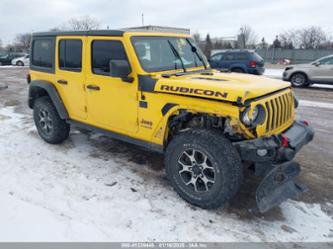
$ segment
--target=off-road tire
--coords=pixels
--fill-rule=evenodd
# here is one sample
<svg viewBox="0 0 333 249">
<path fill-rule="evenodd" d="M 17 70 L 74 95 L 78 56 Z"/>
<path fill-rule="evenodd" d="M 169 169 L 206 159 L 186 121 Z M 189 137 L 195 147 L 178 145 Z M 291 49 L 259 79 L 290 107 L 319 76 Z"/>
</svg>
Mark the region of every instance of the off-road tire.
<svg viewBox="0 0 333 249">
<path fill-rule="evenodd" d="M 239 154 L 228 139 L 219 131 L 211 130 L 190 130 L 181 133 L 172 139 L 166 150 L 165 159 L 166 173 L 168 178 L 176 192 L 185 200 L 191 204 L 206 209 L 214 209 L 222 206 L 229 200 L 234 197 L 238 191 L 243 180 L 243 166 Z M 178 162 L 183 153 L 188 149 L 192 149 L 200 151 L 206 154 L 215 170 L 215 181 L 212 187 L 208 192 L 198 193 L 194 191 L 185 184 L 179 173 L 179 164 Z"/>
<path fill-rule="evenodd" d="M 293 87 L 308 87 L 309 85 L 307 75 L 303 73 L 299 72 L 292 74 L 290 78 L 290 81 Z"/>
<path fill-rule="evenodd" d="M 44 96 L 35 100 L 33 110 L 33 115 L 35 124 L 37 128 L 38 133 L 47 143 L 54 144 L 59 144 L 68 138 L 70 130 L 70 126 L 65 120 L 61 119 L 55 107 L 48 96 Z M 46 122 L 52 128 L 46 129 Z M 42 118 L 47 121 L 42 122 Z"/>
</svg>

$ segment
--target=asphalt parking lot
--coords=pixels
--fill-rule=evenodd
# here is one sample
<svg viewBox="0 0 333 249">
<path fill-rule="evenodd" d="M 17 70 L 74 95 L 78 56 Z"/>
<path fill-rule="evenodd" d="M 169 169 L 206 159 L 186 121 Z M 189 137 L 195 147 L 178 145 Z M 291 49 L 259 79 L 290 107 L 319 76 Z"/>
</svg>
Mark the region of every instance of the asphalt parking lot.
<svg viewBox="0 0 333 249">
<path fill-rule="evenodd" d="M 323 88 L 318 87 L 314 89 L 295 89 L 295 91 L 302 101 L 297 112 L 298 117 L 309 120 L 314 127 L 316 132 L 314 141 L 302 149 L 300 153 L 296 156 L 296 161 L 300 163 L 302 167 L 302 171 L 299 179 L 309 187 L 309 191 L 295 200 L 309 204 L 319 204 L 322 211 L 328 215 L 332 220 L 333 216 L 333 152 L 333 134 L 332 130 L 333 124 L 333 89 Z M 27 95 L 28 85 L 25 80 L 27 72 L 27 68 L 0 68 L 0 83 L 7 85 L 7 89 L 0 89 L 0 110 L 3 108 L 12 108 L 15 113 L 30 116 L 32 111 L 27 107 Z M 96 144 L 97 148 L 105 152 L 116 153 L 125 161 L 131 161 L 137 164 L 144 164 L 152 171 L 159 175 L 164 175 L 163 170 L 163 160 L 162 156 L 150 153 L 134 146 L 122 143 L 118 143 L 114 146 L 107 140 L 103 140 L 105 142 Z M 249 176 L 239 194 L 223 212 L 235 214 L 239 219 L 248 220 L 256 219 L 259 217 L 249 211 L 253 203 L 248 193 L 255 188 L 256 179 Z M 284 220 L 283 213 L 278 206 L 260 218 L 267 220 L 278 221 Z M 100 158 L 103 156 L 97 153 L 95 155 L 91 154 L 91 158 Z M 326 236 L 333 237 L 333 232 L 330 228 Z M 162 180 L 164 185 L 164 176 L 162 176 Z M 32 122 L 32 119 L 26 122 Z"/>
</svg>

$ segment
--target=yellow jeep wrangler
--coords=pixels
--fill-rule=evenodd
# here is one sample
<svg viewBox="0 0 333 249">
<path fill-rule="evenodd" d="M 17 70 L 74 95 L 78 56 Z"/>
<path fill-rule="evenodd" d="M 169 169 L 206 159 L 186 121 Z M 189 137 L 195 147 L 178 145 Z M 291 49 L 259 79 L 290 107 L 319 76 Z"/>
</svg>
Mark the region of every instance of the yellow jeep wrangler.
<svg viewBox="0 0 333 249">
<path fill-rule="evenodd" d="M 263 77 L 212 70 L 203 54 L 190 36 L 185 34 L 123 30 L 103 30 L 99 31 L 55 32 L 33 33 L 28 80 L 29 84 L 29 107 L 33 109 L 33 116 L 39 134 L 47 143 L 56 144 L 63 142 L 69 135 L 71 125 L 100 132 L 113 138 L 142 146 L 165 154 L 166 173 L 173 187 L 182 198 L 194 205 L 204 208 L 216 208 L 222 206 L 238 192 L 243 180 L 243 165 L 251 165 L 256 175 L 263 178 L 256 191 L 256 202 L 260 211 L 264 212 L 306 189 L 294 181 L 300 170 L 299 165 L 292 160 L 301 147 L 313 139 L 314 134 L 313 130 L 307 121 L 296 121 L 294 111 L 298 104 L 289 83 Z"/>
</svg>

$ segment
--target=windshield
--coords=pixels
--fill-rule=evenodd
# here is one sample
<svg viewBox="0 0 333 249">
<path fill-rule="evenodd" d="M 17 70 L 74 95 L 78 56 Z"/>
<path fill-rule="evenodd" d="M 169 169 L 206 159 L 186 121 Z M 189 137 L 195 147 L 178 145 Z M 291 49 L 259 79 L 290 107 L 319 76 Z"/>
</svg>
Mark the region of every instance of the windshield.
<svg viewBox="0 0 333 249">
<path fill-rule="evenodd" d="M 153 72 L 173 70 L 182 69 L 182 70 L 195 67 L 199 67 L 203 66 L 207 64 L 206 59 L 202 52 L 195 44 L 193 40 L 188 38 L 170 37 L 151 37 L 144 36 L 140 37 L 132 37 L 132 43 L 136 52 L 138 58 L 143 69 L 147 72 Z M 202 58 L 203 62 L 199 59 Z"/>
</svg>

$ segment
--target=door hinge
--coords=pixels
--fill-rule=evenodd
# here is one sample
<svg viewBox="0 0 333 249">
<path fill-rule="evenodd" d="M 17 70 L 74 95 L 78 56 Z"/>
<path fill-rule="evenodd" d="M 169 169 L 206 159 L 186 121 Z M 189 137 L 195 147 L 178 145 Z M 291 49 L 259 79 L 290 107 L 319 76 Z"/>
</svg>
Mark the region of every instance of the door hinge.
<svg viewBox="0 0 333 249">
<path fill-rule="evenodd" d="M 84 106 L 84 109 L 87 114 L 87 106 Z"/>
</svg>

